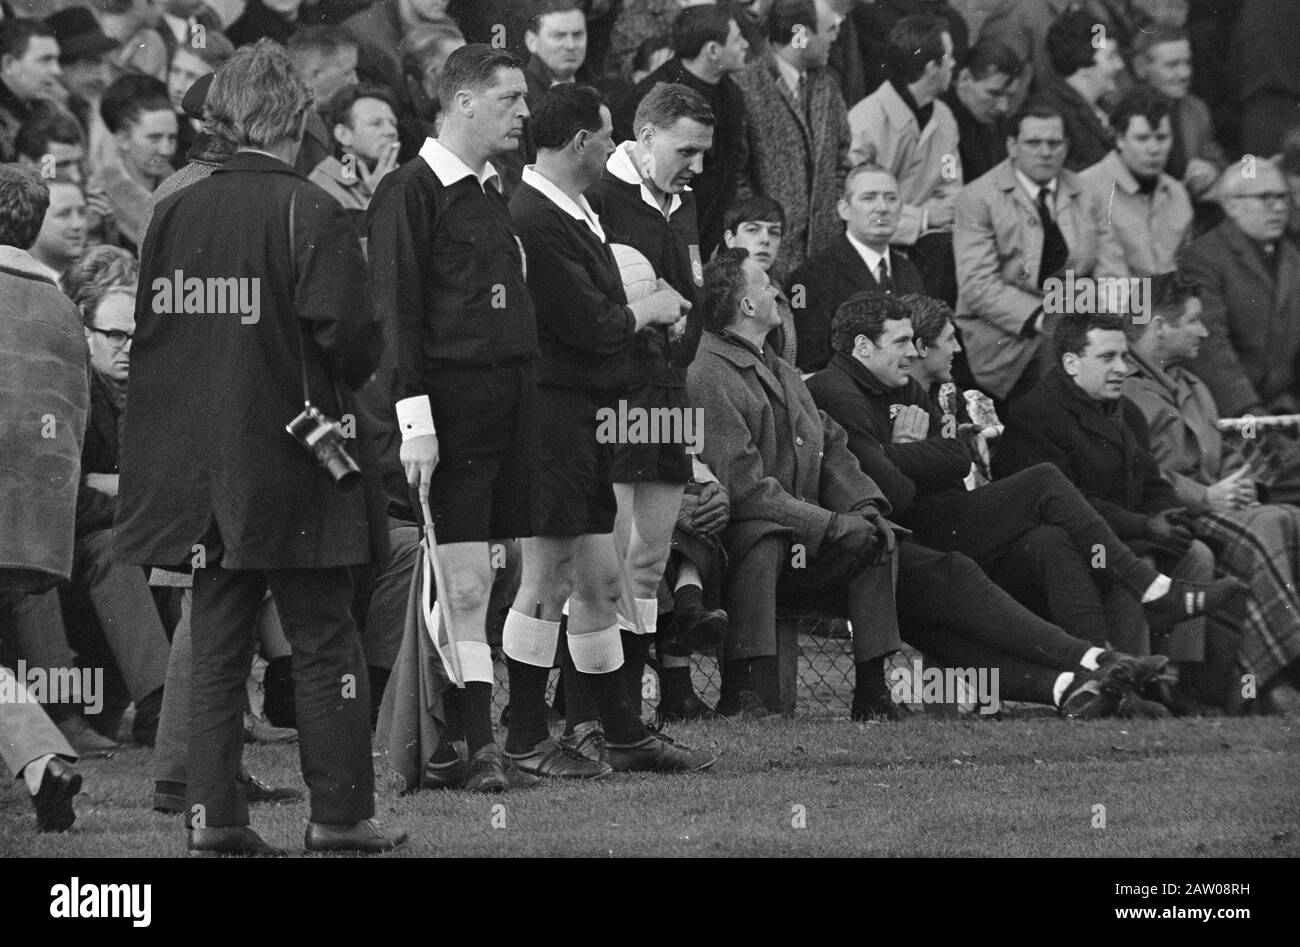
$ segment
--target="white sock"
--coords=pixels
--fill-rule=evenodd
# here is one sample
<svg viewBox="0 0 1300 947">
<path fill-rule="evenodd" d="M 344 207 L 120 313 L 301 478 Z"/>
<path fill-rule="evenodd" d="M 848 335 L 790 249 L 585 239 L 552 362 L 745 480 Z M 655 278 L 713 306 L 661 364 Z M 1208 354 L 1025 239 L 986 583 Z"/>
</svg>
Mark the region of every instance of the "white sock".
<svg viewBox="0 0 1300 947">
<path fill-rule="evenodd" d="M 1144 593 L 1141 600 L 1143 604 L 1159 599 L 1168 593 L 1172 584 L 1172 580 L 1168 575 L 1161 574 L 1153 582 Z"/>
<path fill-rule="evenodd" d="M 602 674 L 616 670 L 623 665 L 623 652 L 619 626 L 615 624 L 607 628 L 583 634 L 566 633 L 570 655 L 576 670 L 583 673 Z"/>
<path fill-rule="evenodd" d="M 35 797 L 39 792 L 48 763 L 54 758 L 54 754 L 47 754 L 31 761 L 23 770 L 23 776 L 27 784 L 31 796 Z"/>
<path fill-rule="evenodd" d="M 1104 649 L 1097 647 L 1091 647 L 1080 660 L 1079 664 L 1087 670 L 1096 670 L 1099 666 L 1099 657 L 1104 653 Z"/>
<path fill-rule="evenodd" d="M 548 669 L 553 666 L 558 642 L 560 622 L 533 618 L 511 608 L 508 613 L 504 624 L 502 646 L 507 657 L 518 662 Z"/>
<path fill-rule="evenodd" d="M 1053 687 L 1053 699 L 1055 706 L 1060 707 L 1065 693 L 1074 680 L 1075 675 L 1071 672 L 1063 672 L 1058 677 Z"/>
<path fill-rule="evenodd" d="M 495 679 L 490 647 L 485 642 L 473 641 L 460 641 L 455 644 L 460 661 L 464 682 L 482 682 L 491 684 L 495 683 Z"/>
</svg>

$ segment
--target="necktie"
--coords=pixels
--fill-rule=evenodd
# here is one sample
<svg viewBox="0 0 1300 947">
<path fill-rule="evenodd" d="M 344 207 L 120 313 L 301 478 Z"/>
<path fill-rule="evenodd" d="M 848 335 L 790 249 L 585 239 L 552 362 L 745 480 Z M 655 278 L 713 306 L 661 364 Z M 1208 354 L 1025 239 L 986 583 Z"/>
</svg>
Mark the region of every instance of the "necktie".
<svg viewBox="0 0 1300 947">
<path fill-rule="evenodd" d="M 1046 280 L 1059 272 L 1067 263 L 1069 256 L 1069 247 L 1059 227 L 1053 217 L 1049 204 L 1051 192 L 1047 187 L 1040 187 L 1037 199 L 1038 212 L 1043 229 L 1043 244 L 1039 268 L 1039 289 L 1043 288 Z"/>
<path fill-rule="evenodd" d="M 894 287 L 888 266 L 887 257 L 882 257 L 879 263 L 876 278 L 879 289 L 885 293 L 893 293 Z"/>
</svg>

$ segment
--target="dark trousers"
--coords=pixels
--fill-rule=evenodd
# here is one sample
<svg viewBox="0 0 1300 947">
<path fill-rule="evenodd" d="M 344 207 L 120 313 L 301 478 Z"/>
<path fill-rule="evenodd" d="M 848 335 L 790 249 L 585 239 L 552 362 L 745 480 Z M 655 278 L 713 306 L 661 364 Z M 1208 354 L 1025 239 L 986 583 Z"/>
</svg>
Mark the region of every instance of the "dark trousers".
<svg viewBox="0 0 1300 947">
<path fill-rule="evenodd" d="M 374 772 L 371 754 L 369 683 L 358 634 L 349 608 L 354 594 L 348 568 L 233 571 L 211 566 L 195 571 L 193 592 L 190 738 L 187 765 L 187 803 L 190 819 L 200 814 L 206 827 L 248 825 L 247 801 L 236 782 L 244 740 L 245 682 L 256 642 L 258 613 L 268 587 L 271 592 L 292 650 L 301 768 L 310 793 L 311 821 L 329 824 L 349 824 L 374 816 Z"/>
</svg>

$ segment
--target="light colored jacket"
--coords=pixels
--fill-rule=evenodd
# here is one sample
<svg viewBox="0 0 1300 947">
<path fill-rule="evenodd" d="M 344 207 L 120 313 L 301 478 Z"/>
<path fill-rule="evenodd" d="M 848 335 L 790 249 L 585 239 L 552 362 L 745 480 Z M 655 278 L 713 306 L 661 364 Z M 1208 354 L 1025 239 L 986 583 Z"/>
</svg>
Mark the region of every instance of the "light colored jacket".
<svg viewBox="0 0 1300 947">
<path fill-rule="evenodd" d="M 919 128 L 915 114 L 888 79 L 849 111 L 848 119 L 852 137 L 850 160 L 852 166 L 870 159 L 890 171 L 898 181 L 902 208 L 898 227 L 892 242 L 897 245 L 910 246 L 925 232 L 924 219 L 937 208 L 951 206 L 962 186 L 963 180 L 960 158 L 958 126 L 950 108 L 941 100 L 935 99 L 933 115 L 923 131 Z"/>
<path fill-rule="evenodd" d="M 1104 158 L 1078 174 L 1080 182 L 1099 199 L 1105 207 L 1110 225 L 1123 250 L 1130 274 L 1145 277 L 1175 270 L 1181 253 L 1191 239 L 1193 210 L 1186 187 L 1170 176 L 1162 173 L 1151 196 L 1141 193 L 1136 179 L 1115 150 Z"/>
<path fill-rule="evenodd" d="M 1056 319 L 1050 315 L 1044 321 L 1043 332 L 1033 337 L 1021 335 L 1024 325 L 1043 303 L 1044 293 L 1038 288 L 1043 236 L 1037 206 L 1018 180 L 1009 158 L 961 190 L 955 202 L 954 245 L 959 292 L 956 319 L 977 382 L 996 397 L 1005 397 L 1038 351 L 1042 339 L 1049 336 Z M 1076 175 L 1064 170 L 1058 177 L 1053 214 L 1070 250 L 1065 268 L 1079 276 L 1126 276 L 1122 250 L 1109 225 L 1103 205 L 1083 187 Z"/>
<path fill-rule="evenodd" d="M 340 160 L 332 155 L 320 162 L 307 178 L 320 187 L 336 199 L 345 210 L 365 210 L 374 194 L 360 173 L 359 160 L 350 174 Z"/>
</svg>

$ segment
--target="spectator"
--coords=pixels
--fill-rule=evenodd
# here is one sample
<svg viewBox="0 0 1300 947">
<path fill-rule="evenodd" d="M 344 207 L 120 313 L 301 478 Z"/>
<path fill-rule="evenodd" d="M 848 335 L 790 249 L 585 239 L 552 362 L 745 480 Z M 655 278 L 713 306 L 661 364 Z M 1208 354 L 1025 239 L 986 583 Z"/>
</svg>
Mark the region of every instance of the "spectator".
<svg viewBox="0 0 1300 947">
<path fill-rule="evenodd" d="M 843 231 L 834 211 L 850 166 L 848 155 L 851 138 L 845 108 L 835 78 L 825 71 L 827 56 L 841 19 L 824 0 L 777 0 L 769 14 L 769 48 L 736 76 L 745 98 L 748 155 L 738 197 L 764 194 L 783 204 L 787 225 L 773 275 L 781 283 L 809 256 L 825 247 Z"/>
<path fill-rule="evenodd" d="M 83 140 L 97 145 L 109 135 L 98 113 L 103 94 L 114 77 L 109 53 L 117 49 L 117 43 L 103 33 L 89 10 L 78 6 L 64 9 L 51 15 L 46 22 L 54 33 L 59 43 L 62 80 L 68 94 L 66 105 L 81 124 Z"/>
<path fill-rule="evenodd" d="M 413 113 L 399 116 L 399 133 L 405 151 L 408 141 L 422 143 L 426 137 L 436 137 L 440 120 L 440 83 L 446 60 L 451 53 L 466 44 L 463 35 L 453 27 L 429 26 L 413 31 L 403 38 L 403 71 L 407 96 Z"/>
<path fill-rule="evenodd" d="M 87 202 L 82 188 L 75 183 L 56 179 L 48 182 L 49 188 L 48 209 L 36 240 L 30 247 L 30 255 L 47 269 L 47 275 L 57 283 L 82 254 L 87 244 Z"/>
<path fill-rule="evenodd" d="M 224 23 L 219 13 L 204 0 L 162 0 L 162 12 L 157 29 L 169 53 L 169 67 L 177 48 L 186 47 L 195 50 L 202 49 L 214 34 L 221 34 L 224 40 Z"/>
<path fill-rule="evenodd" d="M 909 249 L 929 295 L 955 303 L 956 293 L 951 231 L 953 202 L 962 185 L 963 174 L 958 149 L 958 128 L 952 113 L 940 97 L 948 88 L 953 70 L 953 40 L 940 19 L 932 17 L 906 17 L 898 21 L 889 35 L 890 77 L 878 89 L 850 110 L 848 117 L 854 141 L 849 155 L 852 162 L 873 161 L 894 175 L 901 205 L 893 242 Z"/>
<path fill-rule="evenodd" d="M 1173 136 L 1166 172 L 1183 183 L 1195 201 L 1205 200 L 1226 163 L 1223 149 L 1216 140 L 1214 124 L 1208 107 L 1204 101 L 1190 91 L 1193 79 L 1193 58 L 1188 34 L 1180 28 L 1160 27 L 1150 33 L 1140 33 L 1133 61 L 1134 70 L 1139 79 L 1176 103 L 1171 118 Z"/>
<path fill-rule="evenodd" d="M 1204 319 L 1210 335 L 1199 356 L 1186 366 L 1207 385 L 1220 411 L 1229 418 L 1247 414 L 1300 412 L 1300 291 L 1300 250 L 1284 237 L 1290 210 L 1290 193 L 1279 170 L 1270 162 L 1245 160 L 1230 165 L 1219 179 L 1218 192 L 1227 219 L 1192 244 L 1186 256 L 1185 271 L 1200 285 Z"/>
<path fill-rule="evenodd" d="M 358 52 L 355 39 L 338 27 L 309 27 L 290 38 L 287 47 L 292 60 L 304 76 L 312 92 L 315 107 L 309 110 L 302 145 L 293 166 L 306 177 L 323 161 L 334 153 L 335 146 L 333 137 L 320 112 L 340 90 L 357 83 Z M 391 90 L 398 87 L 389 85 L 386 77 L 382 84 Z"/>
<path fill-rule="evenodd" d="M 137 265 L 132 255 L 118 247 L 103 246 L 90 249 L 64 277 L 65 291 L 81 311 L 90 358 L 90 406 L 81 459 L 81 486 L 78 496 L 72 591 L 88 598 L 98 622 L 91 634 L 105 642 L 136 708 L 132 731 L 136 742 L 152 747 L 155 741 L 169 651 L 167 637 L 142 569 L 117 563 L 112 560 L 113 522 L 117 506 L 119 437 L 126 398 L 136 293 Z"/>
<path fill-rule="evenodd" d="M 1203 322 L 1195 282 L 1168 272 L 1152 278 L 1152 318 L 1141 327 L 1130 321 L 1126 330 L 1132 344 L 1128 355 L 1136 371 L 1124 381 L 1123 394 L 1139 406 L 1147 423 L 1153 455 L 1163 474 L 1171 481 L 1179 500 L 1195 514 L 1195 534 L 1213 547 L 1219 566 L 1249 585 L 1250 595 L 1257 608 L 1247 610 L 1238 631 L 1241 636 L 1232 675 L 1216 696 L 1234 695 L 1239 706 L 1241 674 L 1252 674 L 1264 693 L 1300 658 L 1300 596 L 1300 555 L 1294 542 L 1300 512 L 1294 506 L 1260 505 L 1261 493 L 1241 452 L 1226 445 L 1217 425 L 1219 415 L 1207 386 L 1185 368 L 1209 334 Z"/>
<path fill-rule="evenodd" d="M 1047 48 L 1054 72 L 1038 80 L 1038 97 L 1059 112 L 1063 118 L 1068 146 L 1065 165 L 1070 171 L 1080 171 L 1100 161 L 1112 147 L 1113 142 L 1101 101 L 1118 93 L 1117 79 L 1125 67 L 1113 35 L 1095 32 L 1095 18 L 1080 10 L 1071 10 L 1061 15 L 1052 25 L 1047 34 Z"/>
<path fill-rule="evenodd" d="M 625 0 L 615 20 L 611 35 L 608 56 L 604 64 L 604 72 L 607 76 L 628 79 L 632 76 L 634 56 L 643 43 L 651 37 L 669 35 L 674 21 L 683 8 L 699 5 L 712 5 L 716 0 Z"/>
<path fill-rule="evenodd" d="M 165 84 L 149 76 L 124 75 L 110 86 L 101 103 L 101 110 L 106 126 L 114 134 L 117 150 L 116 161 L 98 169 L 91 179 L 90 188 L 104 191 L 123 240 L 131 248 L 140 247 L 144 237 L 144 227 L 149 214 L 151 195 L 161 181 L 172 173 L 171 160 L 176 151 L 178 122 L 170 102 Z"/>
<path fill-rule="evenodd" d="M 1111 113 L 1111 123 L 1115 138 L 1115 149 L 1098 163 L 1079 173 L 1079 182 L 1108 208 L 1111 228 L 1124 253 L 1127 268 L 1133 276 L 1146 277 L 1174 270 L 1192 235 L 1193 211 L 1191 200 L 1182 184 L 1163 171 L 1172 142 L 1171 114 L 1174 104 L 1158 92 L 1138 85 L 1123 96 Z"/>
<path fill-rule="evenodd" d="M 778 256 L 785 225 L 784 209 L 773 199 L 758 195 L 738 203 L 728 211 L 723 239 L 726 248 L 743 248 L 764 271 L 769 273 Z M 779 356 L 792 365 L 797 364 L 797 328 L 789 298 L 782 288 L 774 283 L 773 287 L 781 322 L 769 335 L 768 342 Z"/>
<path fill-rule="evenodd" d="M 246 0 L 243 12 L 227 27 L 227 36 L 237 47 L 252 44 L 263 38 L 270 39 L 283 46 L 287 43 L 296 29 L 302 0 Z"/>
<path fill-rule="evenodd" d="M 42 102 L 35 107 L 19 129 L 15 141 L 16 161 L 21 165 L 32 169 L 47 179 L 57 179 L 76 184 L 85 184 L 85 150 L 83 133 L 74 116 L 60 105 Z"/>
<path fill-rule="evenodd" d="M 373 85 L 359 85 L 343 89 L 333 97 L 327 108 L 327 121 L 336 142 L 338 157 L 330 156 L 314 169 L 309 179 L 335 198 L 346 211 L 365 211 L 380 180 L 397 166 L 398 133 L 393 97 L 385 90 Z"/>
<path fill-rule="evenodd" d="M 968 182 L 976 180 L 1007 157 L 1007 135 L 1006 120 L 1011 104 L 1022 84 L 1023 64 L 1009 47 L 997 40 L 982 39 L 970 48 L 958 68 L 955 82 L 942 99 L 950 108 L 958 128 L 958 147 L 964 180 Z"/>
<path fill-rule="evenodd" d="M 673 58 L 674 53 L 671 35 L 649 37 L 639 46 L 632 62 L 633 69 L 631 79 L 633 85 L 639 83 L 658 68 Z"/>
<path fill-rule="evenodd" d="M 830 245 L 804 262 L 790 278 L 791 292 L 796 300 L 795 324 L 798 337 L 798 365 L 801 371 L 810 372 L 823 368 L 831 357 L 831 321 L 840 304 L 858 292 L 869 291 L 904 294 L 925 292 L 922 277 L 905 253 L 891 244 L 898 226 L 901 205 L 897 183 L 891 172 L 870 163 L 857 166 L 849 174 L 837 209 L 848 227 Z"/>
<path fill-rule="evenodd" d="M 1135 553 L 1150 559 L 1171 578 L 1178 593 L 1160 624 L 1152 628 L 1152 652 L 1169 657 L 1168 675 L 1177 679 L 1185 665 L 1201 664 L 1207 658 L 1205 621 L 1245 588 L 1234 578 L 1214 580 L 1214 556 L 1208 547 L 1194 536 L 1174 489 L 1161 475 L 1151 451 L 1141 410 L 1122 396 L 1123 379 L 1129 372 L 1123 317 L 1113 314 L 1070 313 L 1061 318 L 1053 343 L 1060 360 L 1036 387 L 1013 405 L 994 459 L 994 474 L 1000 478 L 1044 462 L 1056 464 Z M 1179 707 L 1183 703 L 1166 691 L 1161 699 Z M 1145 598 L 1161 590 L 1154 587 Z"/>
<path fill-rule="evenodd" d="M 182 102 L 182 110 L 189 119 L 200 121 L 202 130 L 196 138 L 185 166 L 162 181 L 151 195 L 148 214 L 141 229 L 147 234 L 153 214 L 163 199 L 178 190 L 205 178 L 225 161 L 234 151 L 234 146 L 214 132 L 204 113 L 204 105 L 214 75 L 210 73 L 197 80 L 186 93 Z"/>
<path fill-rule="evenodd" d="M 744 67 L 748 46 L 729 7 L 708 5 L 684 9 L 673 22 L 674 57 L 642 80 L 622 102 L 614 115 L 616 141 L 633 139 L 632 122 L 640 102 L 652 87 L 662 82 L 682 84 L 702 95 L 714 116 L 714 142 L 704 157 L 704 171 L 693 179 L 702 258 L 708 259 L 721 241 L 726 211 L 734 203 L 739 179 L 746 160 L 745 104 L 743 96 L 732 76 Z"/>
<path fill-rule="evenodd" d="M 1240 14 L 1234 25 L 1229 50 L 1230 65 L 1239 83 L 1236 103 L 1241 116 L 1241 149 L 1245 154 L 1271 155 L 1277 152 L 1286 133 L 1300 122 L 1300 64 L 1291 41 L 1300 22 L 1300 0 L 1243 0 Z"/>
<path fill-rule="evenodd" d="M 177 45 L 172 49 L 167 78 L 167 89 L 172 108 L 178 119 L 178 133 L 177 146 L 172 159 L 173 170 L 178 170 L 185 165 L 195 141 L 201 131 L 201 121 L 185 114 L 183 104 L 186 93 L 199 78 L 210 73 L 234 55 L 235 49 L 229 40 L 218 31 L 202 34 L 202 42 L 192 46 L 188 42 Z"/>
<path fill-rule="evenodd" d="M 1045 282 L 1069 270 L 1077 276 L 1119 276 L 1125 273 L 1121 250 L 1109 226 L 1106 211 L 1063 166 L 1068 142 L 1060 113 L 1049 106 L 1030 104 L 1012 121 L 1008 159 L 961 191 L 956 202 L 954 235 L 959 292 L 957 323 L 975 381 L 986 391 L 1005 402 L 1030 389 L 1044 371 L 1042 338 L 1050 336 L 1056 316 L 1044 312 Z"/>
<path fill-rule="evenodd" d="M 44 100 L 61 102 L 65 94 L 59 80 L 61 75 L 58 43 L 49 27 L 38 21 L 16 19 L 0 21 L 0 163 L 14 161 L 14 140 L 21 125 L 36 102 Z"/>
<path fill-rule="evenodd" d="M 381 348 L 359 244 L 336 201 L 297 178 L 288 164 L 297 148 L 311 93 L 284 53 L 267 42 L 239 51 L 217 74 L 207 100 L 214 127 L 241 149 L 208 179 L 174 194 L 158 208 L 141 263 L 141 283 L 152 288 L 151 304 L 138 306 L 130 401 L 123 434 L 116 553 L 122 563 L 191 564 L 198 543 L 205 567 L 194 570 L 192 698 L 186 811 L 200 804 L 206 820 L 189 832 L 189 851 L 250 855 L 276 853 L 248 824 L 247 806 L 237 786 L 243 740 L 243 688 L 256 614 L 269 586 L 293 651 L 314 656 L 293 666 L 301 756 L 312 807 L 305 842 L 308 851 L 387 851 L 404 842 L 405 834 L 374 826 L 374 779 L 370 745 L 368 680 L 351 611 L 351 566 L 364 564 L 385 545 L 370 527 L 367 496 L 378 491 L 375 466 L 363 452 L 362 483 L 343 490 L 314 457 L 285 433 L 285 423 L 302 412 L 303 391 L 277 381 L 302 373 L 307 397 L 335 419 L 353 404 L 338 388 L 360 388 L 374 371 Z M 258 279 L 266 291 L 243 288 L 241 306 L 218 300 L 205 316 L 188 316 L 160 303 L 158 280 L 174 280 L 179 269 L 187 280 Z M 339 701 L 338 681 L 356 681 L 356 699 Z"/>
<path fill-rule="evenodd" d="M 113 58 L 115 74 L 140 73 L 165 82 L 170 50 L 158 30 L 161 25 L 161 7 L 153 0 L 95 0 L 100 13 L 100 23 L 105 33 L 116 42 L 118 48 Z"/>
<path fill-rule="evenodd" d="M 349 18 L 343 25 L 359 41 L 361 54 L 359 69 L 371 79 L 393 89 L 401 88 L 402 65 L 401 54 L 403 37 L 412 31 L 425 26 L 459 27 L 447 13 L 448 0 L 377 0 L 372 5 Z"/>
<path fill-rule="evenodd" d="M 899 22 L 908 17 L 925 16 L 940 20 L 953 43 L 953 55 L 960 60 L 969 48 L 969 31 L 966 21 L 948 0 L 876 0 L 871 3 L 849 3 L 848 19 L 854 22 L 856 32 L 860 38 L 864 69 L 862 94 L 855 97 L 845 96 L 846 103 L 852 105 L 874 92 L 891 76 L 891 43 L 889 37 Z"/>
<path fill-rule="evenodd" d="M 0 679 L 11 678 L 6 682 L 0 681 L 0 685 L 14 692 L 14 699 L 0 702 L 0 757 L 15 778 L 23 778 L 35 808 L 38 830 L 42 832 L 65 832 L 76 820 L 73 800 L 82 787 L 82 777 L 71 765 L 78 760 L 77 754 L 46 714 L 35 697 L 28 693 L 23 682 L 17 680 L 8 668 L 0 666 Z"/>
</svg>

